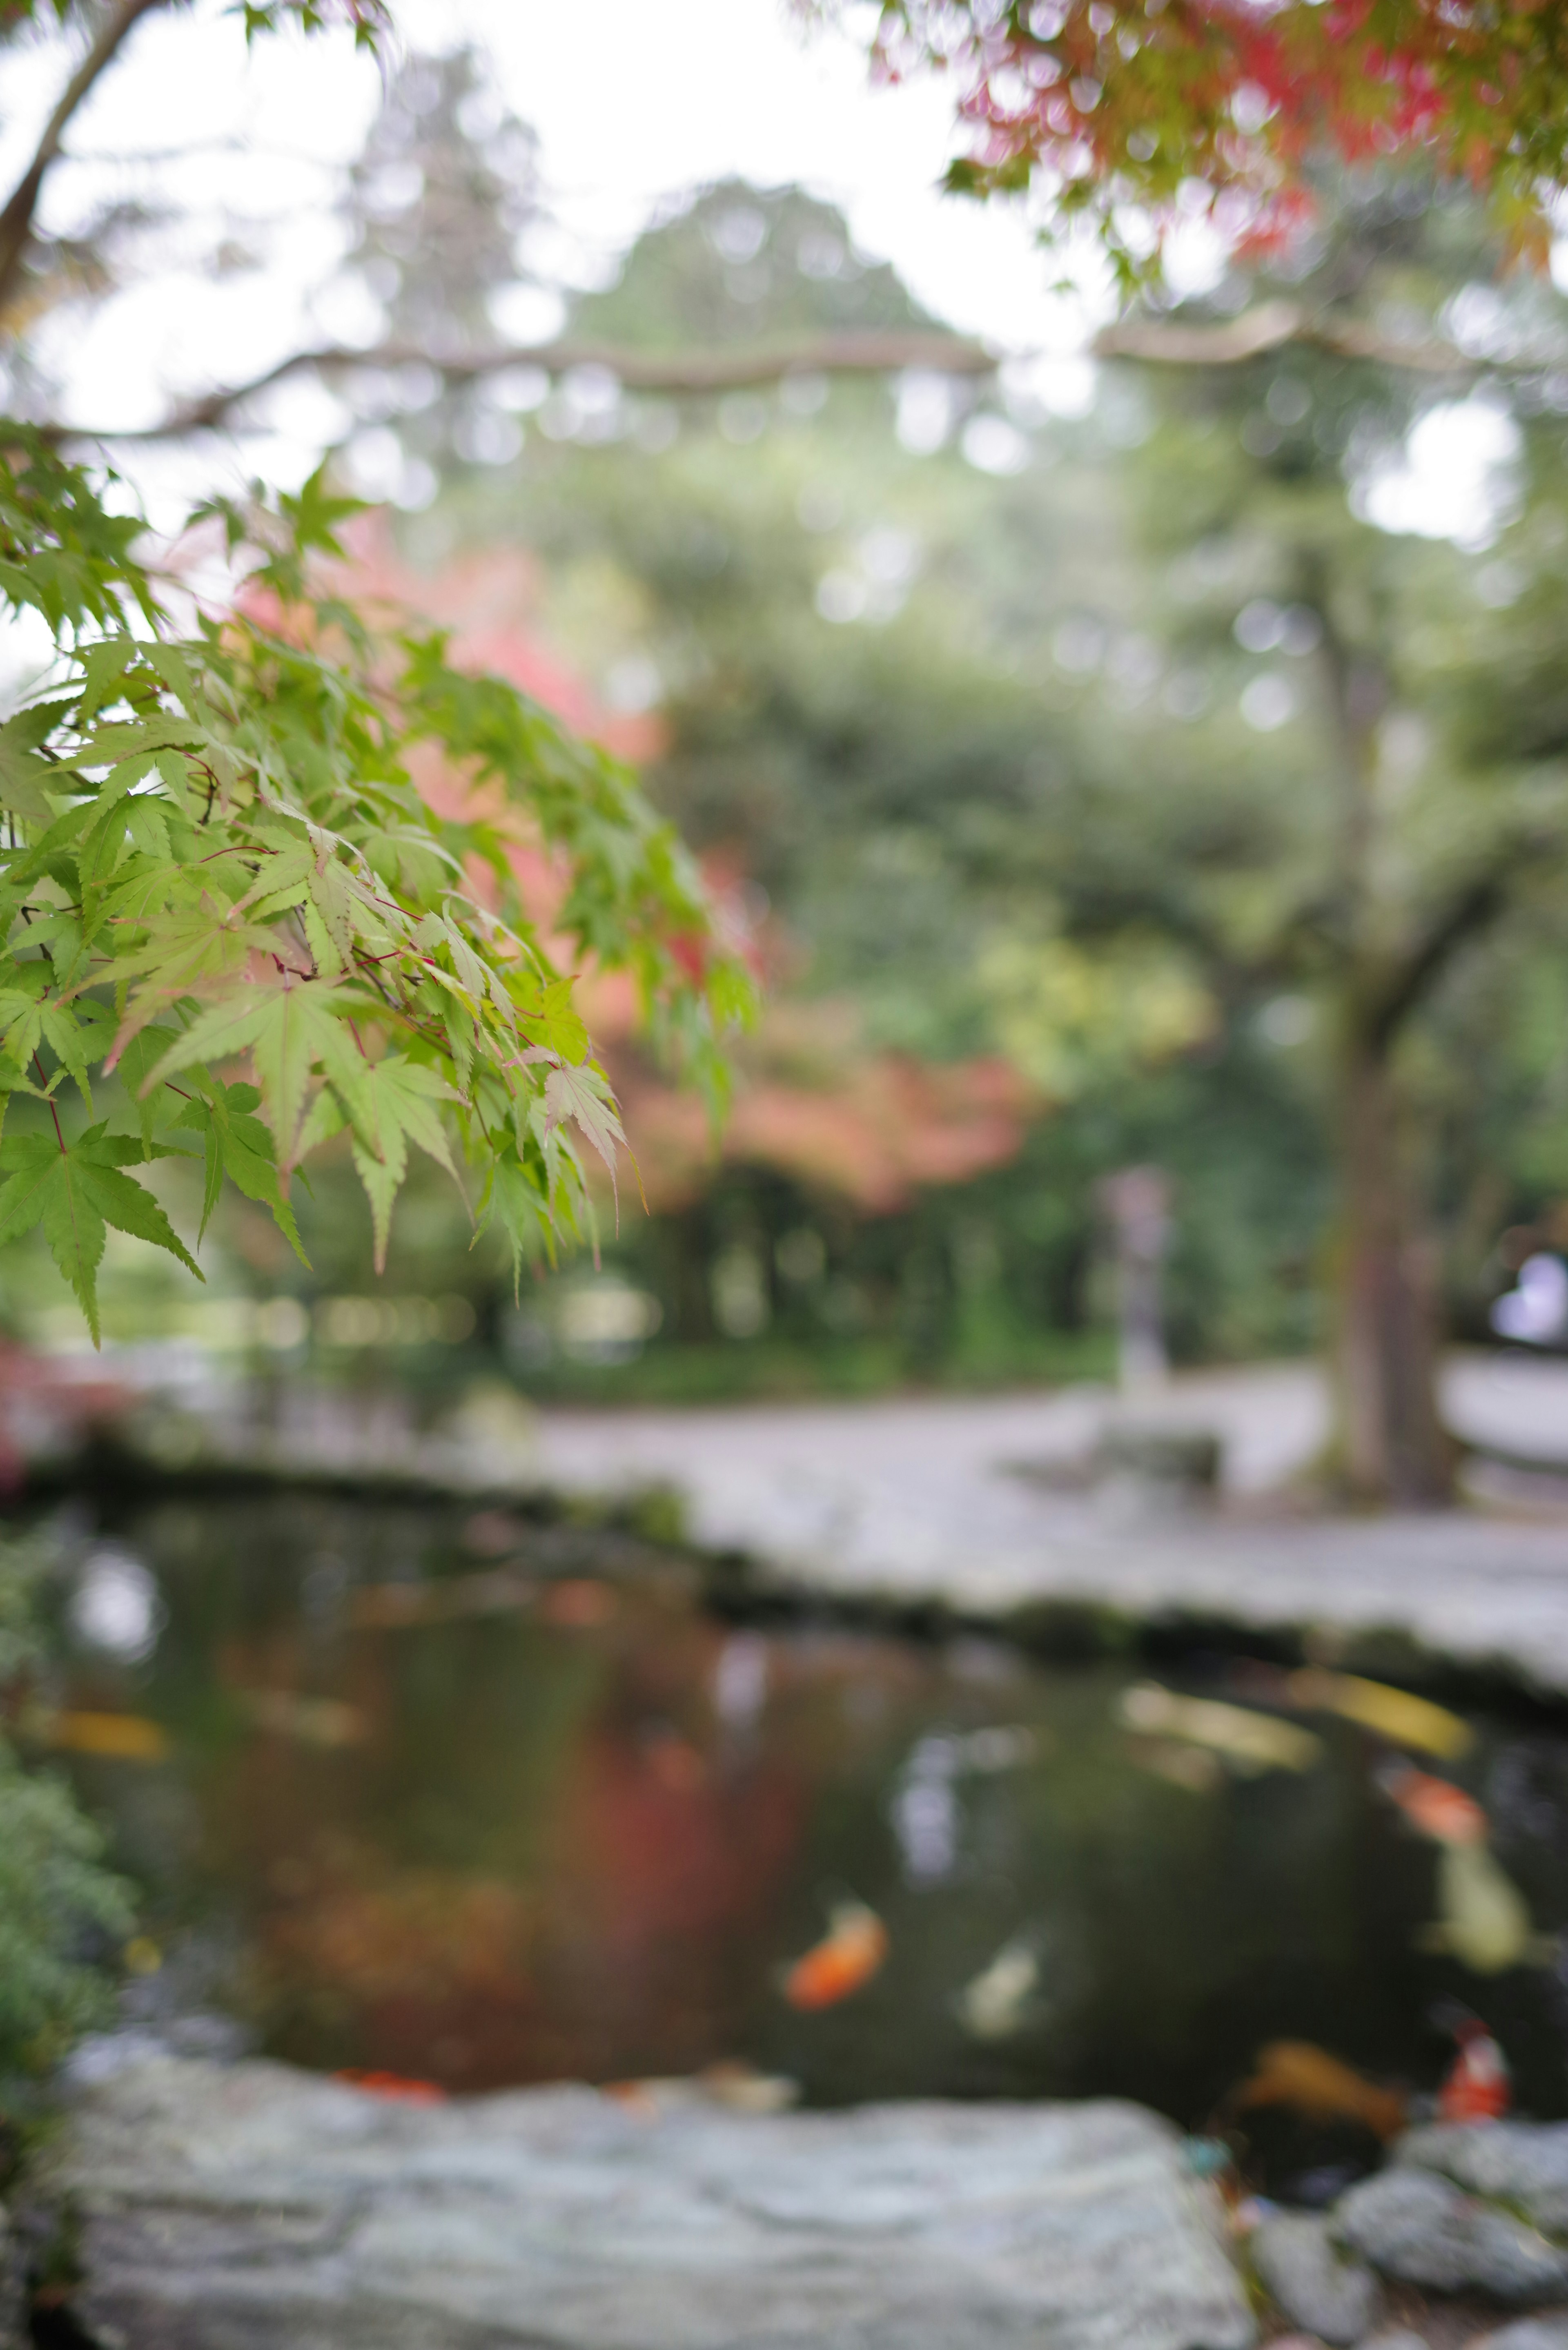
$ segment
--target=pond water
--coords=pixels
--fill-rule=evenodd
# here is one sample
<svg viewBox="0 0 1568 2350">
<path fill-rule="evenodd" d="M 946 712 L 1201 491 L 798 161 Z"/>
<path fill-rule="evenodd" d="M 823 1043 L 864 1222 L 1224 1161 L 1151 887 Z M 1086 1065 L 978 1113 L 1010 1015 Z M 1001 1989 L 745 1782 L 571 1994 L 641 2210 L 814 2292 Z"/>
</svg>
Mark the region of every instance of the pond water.
<svg viewBox="0 0 1568 2350">
<path fill-rule="evenodd" d="M 67 1666 L 55 1735 L 85 1796 L 111 1820 L 119 1861 L 144 1887 L 145 1960 L 204 1952 L 203 1986 L 266 2051 L 314 2067 L 386 2070 L 464 2091 L 571 2076 L 607 2083 L 737 2062 L 793 2078 L 819 2105 L 884 2096 L 1134 2095 L 1201 2131 L 1270 2039 L 1310 2040 L 1383 2079 L 1430 2090 L 1451 2056 L 1443 2003 L 1458 2000 L 1490 2024 L 1513 2063 L 1521 2105 L 1542 2116 L 1568 2114 L 1568 2003 L 1549 1945 L 1491 1974 L 1420 1946 L 1439 1905 L 1439 1847 L 1411 1830 L 1384 1789 L 1393 1751 L 1351 1721 L 1299 1714 L 1322 1742 L 1310 1767 L 1240 1773 L 1200 1745 L 1128 1729 L 1126 1691 L 1150 1666 L 1043 1666 L 997 1641 L 932 1644 L 810 1626 L 742 1627 L 703 1611 L 691 1570 L 649 1552 L 635 1574 L 614 1539 L 514 1520 L 278 1495 L 140 1506 L 95 1523 L 67 1512 L 58 1594 Z M 1494 1855 L 1547 1934 L 1568 1921 L 1568 1731 L 1538 1720 L 1474 1718 L 1475 1743 L 1442 1773 L 1485 1805 Z M 885 1964 L 839 2003 L 803 2012 L 784 1997 L 783 1973 L 848 1900 L 872 1908 L 889 1938 Z M 1278 1686 L 1246 1660 L 1192 1658 L 1158 1669 L 1163 1685 L 1251 1705 Z M 1282 2139 L 1280 2116 L 1250 2122 L 1263 2172 L 1359 2156 L 1355 2126 Z"/>
</svg>

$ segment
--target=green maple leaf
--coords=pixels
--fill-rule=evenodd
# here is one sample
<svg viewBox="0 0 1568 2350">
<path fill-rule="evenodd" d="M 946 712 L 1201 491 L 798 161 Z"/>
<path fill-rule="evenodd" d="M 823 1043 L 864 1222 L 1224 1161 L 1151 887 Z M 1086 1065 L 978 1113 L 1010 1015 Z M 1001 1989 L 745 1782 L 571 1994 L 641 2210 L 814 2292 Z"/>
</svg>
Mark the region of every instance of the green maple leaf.
<svg viewBox="0 0 1568 2350">
<path fill-rule="evenodd" d="M 506 1149 L 498 1153 L 491 1163 L 477 1220 L 475 1242 L 493 1226 L 498 1227 L 508 1245 L 514 1270 L 514 1298 L 519 1295 L 521 1270 L 524 1263 L 534 1263 L 543 1255 L 554 1255 L 549 1202 L 514 1149 Z"/>
<path fill-rule="evenodd" d="M 0 727 L 0 804 L 26 821 L 50 825 L 54 812 L 46 795 L 47 789 L 62 787 L 51 763 L 39 755 L 42 746 L 71 705 L 58 701 L 26 708 Z"/>
<path fill-rule="evenodd" d="M 299 1133 L 308 1101 L 313 1068 L 318 1060 L 352 1081 L 353 1049 L 338 1015 L 347 1000 L 321 983 L 249 985 L 200 1015 L 184 1035 L 161 1056 L 145 1082 L 149 1087 L 182 1067 L 250 1049 L 281 1176 L 296 1163 Z"/>
<path fill-rule="evenodd" d="M 211 1079 L 209 1095 L 187 1102 L 175 1124 L 202 1133 L 204 1143 L 204 1195 L 201 1233 L 203 1237 L 227 1176 L 246 1197 L 267 1207 L 303 1263 L 308 1264 L 291 1207 L 282 1191 L 274 1158 L 272 1135 L 262 1120 L 252 1114 L 261 1099 L 255 1087 Z"/>
<path fill-rule="evenodd" d="M 545 1139 L 567 1118 L 576 1123 L 608 1170 L 618 1210 L 618 1191 L 617 1185 L 617 1149 L 627 1147 L 626 1138 L 608 1082 L 591 1063 L 576 1067 L 552 1067 L 546 1078 L 544 1099 L 544 1133 Z"/>
<path fill-rule="evenodd" d="M 202 1274 L 151 1194 L 119 1170 L 144 1159 L 143 1145 L 132 1138 L 108 1135 L 101 1123 L 68 1144 L 50 1132 L 14 1136 L 0 1149 L 0 1244 L 15 1240 L 41 1223 L 53 1258 L 82 1305 L 96 1347 L 102 1344 L 95 1283 L 109 1225 L 164 1248 L 201 1279 Z M 176 1155 L 156 1150 L 155 1157 Z"/>
<path fill-rule="evenodd" d="M 527 1015 L 531 1028 L 536 1028 L 541 1041 L 567 1063 L 577 1064 L 585 1060 L 591 1045 L 588 1033 L 572 1001 L 573 983 L 568 977 L 552 982 L 543 989 L 537 1011 Z"/>
<path fill-rule="evenodd" d="M 392 1205 L 406 1176 L 409 1143 L 421 1149 L 458 1180 L 441 1116 L 441 1105 L 459 1099 L 452 1087 L 433 1070 L 391 1054 L 377 1064 L 364 1064 L 349 1087 L 337 1087 L 355 1128 L 353 1156 L 372 1210 L 377 1272 L 384 1270 Z"/>
</svg>

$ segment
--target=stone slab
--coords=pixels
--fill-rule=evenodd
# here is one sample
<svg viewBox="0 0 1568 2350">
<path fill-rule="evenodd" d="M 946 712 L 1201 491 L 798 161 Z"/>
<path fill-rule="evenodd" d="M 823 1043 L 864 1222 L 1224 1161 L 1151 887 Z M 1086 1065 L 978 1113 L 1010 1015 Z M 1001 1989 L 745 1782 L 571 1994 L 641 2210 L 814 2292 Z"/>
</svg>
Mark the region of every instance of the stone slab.
<svg viewBox="0 0 1568 2350">
<path fill-rule="evenodd" d="M 1387 2277 L 1450 2293 L 1478 2291 L 1517 2308 L 1560 2301 L 1568 2293 L 1568 2253 L 1524 2220 L 1461 2188 L 1431 2169 L 1400 2163 L 1352 2189 L 1334 2207 L 1334 2230 L 1338 2241 Z"/>
<path fill-rule="evenodd" d="M 1514 2208 L 1546 2233 L 1568 2237 L 1568 2124 L 1539 2124 L 1504 2120 L 1484 2125 L 1437 2125 L 1412 2130 L 1399 2142 L 1398 2162 L 1435 2171 L 1469 2192 Z"/>
<path fill-rule="evenodd" d="M 1264 2220 L 1251 2234 L 1247 2249 L 1258 2278 L 1287 2318 L 1328 2345 L 1350 2345 L 1360 2342 L 1372 2320 L 1377 2298 L 1376 2279 L 1364 2262 L 1344 2257 L 1332 2240 L 1327 2220 L 1321 2215 L 1282 2211 Z"/>
<path fill-rule="evenodd" d="M 584 2087 L 526 2091 L 424 2108 L 396 2104 L 283 2066 L 143 2056 L 78 2088 L 41 2191 L 70 2217 L 84 2269 L 72 2314 L 107 2350 L 1250 2350 L 1256 2329 L 1221 2239 L 1212 2193 L 1186 2176 L 1171 2126 L 1128 2103 L 1027 2106 L 913 2104 L 836 2112 L 745 2116 L 694 2103 L 643 2116 Z"/>
</svg>

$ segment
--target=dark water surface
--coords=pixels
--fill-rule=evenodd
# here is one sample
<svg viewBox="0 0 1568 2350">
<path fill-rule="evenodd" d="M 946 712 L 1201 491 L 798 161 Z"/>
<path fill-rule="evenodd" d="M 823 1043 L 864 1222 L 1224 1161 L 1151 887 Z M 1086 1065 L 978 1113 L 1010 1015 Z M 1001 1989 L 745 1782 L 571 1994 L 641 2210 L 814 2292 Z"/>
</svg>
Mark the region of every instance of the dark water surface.
<svg viewBox="0 0 1568 2350">
<path fill-rule="evenodd" d="M 267 2051 L 312 2066 L 380 2068 L 468 2090 L 539 2080 L 681 2074 L 726 2059 L 791 2075 L 819 2104 L 890 2095 L 1131 2095 L 1199 2129 L 1270 2038 L 1311 2039 L 1380 2076 L 1430 2089 L 1452 2053 L 1432 2010 L 1456 1996 L 1491 2024 L 1511 2058 L 1524 2106 L 1543 2116 L 1568 2113 L 1568 2006 L 1551 1961 L 1481 1976 L 1415 1943 L 1436 1911 L 1437 1848 L 1407 1830 L 1375 1778 L 1390 1750 L 1351 1723 L 1314 1718 L 1325 1752 L 1314 1768 L 1244 1776 L 1201 1762 L 1179 1784 L 1170 1751 L 1136 1739 L 1116 1718 L 1119 1693 L 1147 1667 L 1042 1666 L 990 1641 L 932 1645 L 817 1627 L 741 1628 L 703 1613 L 679 1562 L 617 1580 L 612 1543 L 507 1519 L 273 1496 L 137 1509 L 108 1523 L 68 1521 L 60 1606 L 71 1659 L 65 1706 L 148 1718 L 168 1733 L 163 1760 L 71 1755 L 82 1792 L 113 1819 L 119 1860 L 143 1886 L 150 1939 L 217 1952 L 215 1992 Z M 1568 1733 L 1547 1723 L 1476 1719 L 1477 1744 L 1446 1773 L 1488 1808 L 1494 1853 L 1547 1931 L 1568 1923 Z M 833 1901 L 852 1896 L 880 1913 L 891 1940 L 882 1971 L 841 2005 L 803 2015 L 781 1996 L 781 1967 L 818 1938 Z M 1011 1942 L 1038 1977 L 990 2039 L 967 2025 L 959 1994 Z M 1189 1659 L 1166 1683 L 1245 1700 L 1262 1686 L 1233 1662 Z"/>
</svg>

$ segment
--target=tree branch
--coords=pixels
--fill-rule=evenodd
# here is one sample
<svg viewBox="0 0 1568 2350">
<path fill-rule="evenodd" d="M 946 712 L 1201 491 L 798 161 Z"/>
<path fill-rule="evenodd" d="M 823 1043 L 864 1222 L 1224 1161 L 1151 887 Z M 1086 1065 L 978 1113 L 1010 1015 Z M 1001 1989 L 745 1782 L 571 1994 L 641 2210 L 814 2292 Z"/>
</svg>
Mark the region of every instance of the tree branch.
<svg viewBox="0 0 1568 2350">
<path fill-rule="evenodd" d="M 917 369 L 953 376 L 978 377 L 993 373 L 1000 362 L 978 344 L 943 334 L 891 331 L 835 334 L 774 346 L 667 355 L 618 346 L 566 340 L 534 346 L 499 348 L 459 358 L 438 359 L 421 344 L 394 344 L 365 348 L 334 346 L 295 353 L 244 384 L 220 389 L 192 400 L 154 426 L 128 430 L 56 425 L 46 429 L 56 441 L 162 442 L 223 427 L 236 409 L 292 374 L 310 367 L 327 373 L 420 365 L 432 368 L 451 385 L 466 383 L 514 368 L 531 367 L 554 379 L 587 367 L 608 371 L 628 390 L 679 395 L 711 394 L 769 383 L 791 375 L 888 373 Z"/>
<path fill-rule="evenodd" d="M 1226 322 L 1184 325 L 1148 319 L 1127 320 L 1101 330 L 1090 348 L 1099 359 L 1130 359 L 1160 364 L 1196 367 L 1237 365 L 1294 342 L 1343 357 L 1372 360 L 1389 367 L 1438 376 L 1475 375 L 1503 365 L 1517 369 L 1553 363 L 1543 358 L 1501 362 L 1478 359 L 1440 337 L 1417 341 L 1388 337 L 1365 321 L 1314 314 L 1290 300 L 1270 300 Z"/>
<path fill-rule="evenodd" d="M 1426 934 L 1377 991 L 1366 1011 L 1366 1032 L 1371 1043 L 1386 1047 L 1458 948 L 1502 912 L 1514 872 L 1528 860 L 1542 854 L 1548 843 L 1533 837 L 1514 842 L 1464 889 L 1436 917 Z"/>
<path fill-rule="evenodd" d="M 141 16 L 166 0 L 117 0 L 53 110 L 32 159 L 0 214 L 0 316 L 9 307 L 20 273 L 47 173 L 60 153 L 62 138 L 69 121 L 117 54 L 125 38 Z"/>
</svg>

